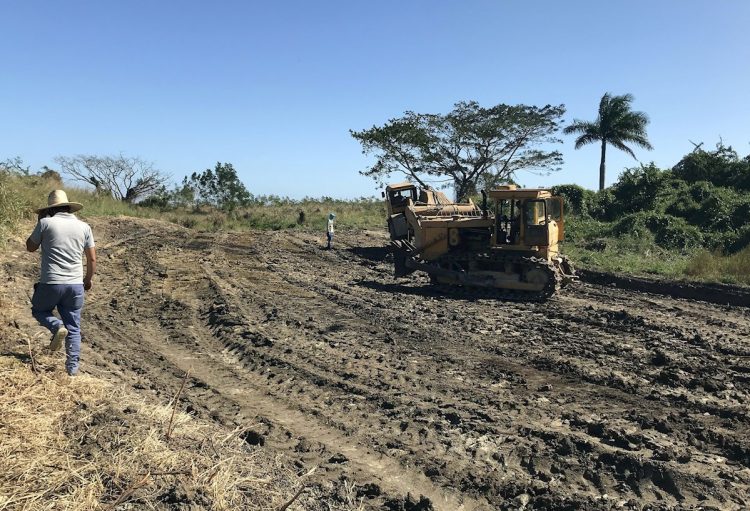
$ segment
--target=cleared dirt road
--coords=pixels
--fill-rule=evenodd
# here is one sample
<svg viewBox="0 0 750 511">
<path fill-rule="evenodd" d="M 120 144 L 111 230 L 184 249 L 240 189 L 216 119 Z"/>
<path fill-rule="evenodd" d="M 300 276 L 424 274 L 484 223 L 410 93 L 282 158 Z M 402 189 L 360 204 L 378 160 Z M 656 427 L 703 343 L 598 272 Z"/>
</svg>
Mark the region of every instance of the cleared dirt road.
<svg viewBox="0 0 750 511">
<path fill-rule="evenodd" d="M 579 283 L 546 303 L 515 303 L 438 294 L 423 277 L 394 282 L 382 232 L 337 233 L 335 251 L 322 251 L 323 239 L 300 232 L 200 233 L 154 221 L 116 219 L 93 221 L 99 244 L 100 268 L 97 287 L 85 307 L 84 358 L 89 370 L 123 380 L 143 391 L 171 397 L 187 369 L 192 374 L 182 399 L 187 410 L 229 425 L 247 427 L 246 439 L 295 459 L 301 472 L 318 465 L 313 481 L 329 489 L 354 482 L 368 509 L 456 510 L 515 509 L 747 509 L 750 505 L 750 311 Z M 34 266 L 26 260 L 14 269 L 31 276 Z"/>
</svg>

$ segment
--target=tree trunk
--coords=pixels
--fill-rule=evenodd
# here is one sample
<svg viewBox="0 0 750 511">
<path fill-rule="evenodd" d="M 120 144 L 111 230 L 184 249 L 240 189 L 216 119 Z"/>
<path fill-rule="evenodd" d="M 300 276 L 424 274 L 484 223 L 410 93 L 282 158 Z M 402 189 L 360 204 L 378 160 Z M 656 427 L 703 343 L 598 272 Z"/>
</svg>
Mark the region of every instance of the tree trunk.
<svg viewBox="0 0 750 511">
<path fill-rule="evenodd" d="M 463 184 L 464 183 L 459 180 L 454 180 L 454 201 L 456 202 L 460 202 L 461 198 L 461 196 L 465 193 Z"/>
<path fill-rule="evenodd" d="M 476 192 L 476 184 L 468 180 L 456 180 L 454 185 L 455 195 L 455 201 L 459 203 L 468 200 L 468 198 Z"/>
<path fill-rule="evenodd" d="M 606 140 L 603 139 L 601 146 L 601 159 L 599 173 L 599 192 L 605 188 L 605 169 L 606 147 Z"/>
</svg>

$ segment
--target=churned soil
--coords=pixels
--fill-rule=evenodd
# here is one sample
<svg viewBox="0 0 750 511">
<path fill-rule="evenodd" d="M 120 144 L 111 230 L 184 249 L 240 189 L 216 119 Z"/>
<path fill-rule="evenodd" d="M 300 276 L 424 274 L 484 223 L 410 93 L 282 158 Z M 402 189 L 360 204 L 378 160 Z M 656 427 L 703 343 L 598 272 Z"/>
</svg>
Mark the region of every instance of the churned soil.
<svg viewBox="0 0 750 511">
<path fill-rule="evenodd" d="M 420 275 L 394 281 L 384 233 L 371 231 L 337 232 L 333 251 L 324 250 L 324 236 L 300 231 L 201 233 L 153 220 L 121 218 L 92 220 L 98 242 L 99 270 L 94 291 L 88 294 L 84 317 L 83 370 L 104 372 L 142 392 L 168 399 L 175 394 L 186 371 L 191 371 L 180 405 L 191 414 L 245 430 L 245 441 L 284 455 L 304 473 L 318 466 L 310 478 L 320 488 L 353 488 L 364 509 L 402 510 L 581 509 L 745 509 L 750 507 L 750 322 L 749 310 L 588 283 L 575 283 L 545 303 L 508 302 L 461 293 L 444 295 Z M 5 263 L 20 285 L 30 285 L 36 273 L 34 258 L 18 258 Z"/>
</svg>

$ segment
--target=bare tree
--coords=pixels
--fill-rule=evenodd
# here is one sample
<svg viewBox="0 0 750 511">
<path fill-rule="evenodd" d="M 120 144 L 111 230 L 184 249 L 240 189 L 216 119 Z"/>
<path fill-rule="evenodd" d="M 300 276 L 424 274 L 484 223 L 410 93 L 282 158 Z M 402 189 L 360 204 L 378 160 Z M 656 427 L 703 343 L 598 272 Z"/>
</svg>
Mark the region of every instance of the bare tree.
<svg viewBox="0 0 750 511">
<path fill-rule="evenodd" d="M 139 157 L 129 157 L 121 154 L 117 156 L 78 155 L 73 157 L 58 156 L 55 160 L 60 166 L 62 172 L 74 180 L 86 183 L 94 187 L 98 193 L 107 193 L 116 199 L 132 203 L 146 197 L 157 190 L 169 180 L 169 176 L 154 168 L 153 163 L 146 161 Z"/>
<path fill-rule="evenodd" d="M 29 175 L 30 171 L 30 166 L 24 164 L 23 159 L 18 156 L 12 158 L 8 158 L 4 161 L 0 162 L 0 171 L 18 174 Z"/>
</svg>

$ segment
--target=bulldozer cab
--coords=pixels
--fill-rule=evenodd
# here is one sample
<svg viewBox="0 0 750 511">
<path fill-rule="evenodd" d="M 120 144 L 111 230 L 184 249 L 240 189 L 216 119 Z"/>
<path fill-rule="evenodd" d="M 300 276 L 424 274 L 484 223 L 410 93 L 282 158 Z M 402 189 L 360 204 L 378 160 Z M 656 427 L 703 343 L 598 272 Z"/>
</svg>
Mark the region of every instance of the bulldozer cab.
<svg viewBox="0 0 750 511">
<path fill-rule="evenodd" d="M 564 237 L 564 223 L 561 197 L 552 197 L 550 190 L 534 189 L 517 190 L 512 184 L 496 190 L 492 190 L 489 195 L 495 202 L 494 215 L 495 213 L 494 231 L 492 235 L 492 243 L 496 248 L 511 250 L 535 251 L 546 256 L 550 251 L 557 252 L 557 245 Z"/>
<path fill-rule="evenodd" d="M 383 194 L 386 200 L 387 210 L 389 216 L 400 213 L 403 213 L 409 204 L 409 201 L 416 202 L 418 197 L 416 186 L 409 182 L 405 182 L 387 186 L 385 191 Z"/>
</svg>

